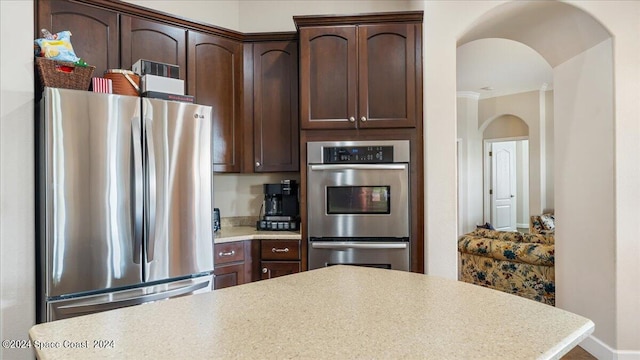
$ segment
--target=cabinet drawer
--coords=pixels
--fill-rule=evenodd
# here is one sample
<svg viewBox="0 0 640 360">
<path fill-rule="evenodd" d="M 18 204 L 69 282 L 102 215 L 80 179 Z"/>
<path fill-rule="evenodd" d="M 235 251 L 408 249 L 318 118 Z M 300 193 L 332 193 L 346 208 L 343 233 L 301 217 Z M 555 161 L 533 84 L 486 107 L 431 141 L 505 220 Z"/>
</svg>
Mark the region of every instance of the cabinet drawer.
<svg viewBox="0 0 640 360">
<path fill-rule="evenodd" d="M 261 260 L 300 260 L 300 240 L 262 240 L 261 247 Z"/>
<path fill-rule="evenodd" d="M 244 241 L 237 241 L 239 242 L 234 242 L 218 244 L 214 244 L 214 263 L 216 266 L 220 264 L 240 261 L 244 261 L 245 257 L 244 250 Z"/>
</svg>

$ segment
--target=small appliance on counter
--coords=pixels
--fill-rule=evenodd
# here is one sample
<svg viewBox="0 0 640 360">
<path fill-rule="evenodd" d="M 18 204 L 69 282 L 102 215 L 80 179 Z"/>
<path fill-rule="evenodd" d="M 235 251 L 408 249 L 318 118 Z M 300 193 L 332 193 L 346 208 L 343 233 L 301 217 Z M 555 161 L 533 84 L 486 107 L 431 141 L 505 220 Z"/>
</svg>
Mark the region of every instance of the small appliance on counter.
<svg viewBox="0 0 640 360">
<path fill-rule="evenodd" d="M 298 185 L 295 180 L 283 180 L 279 184 L 264 184 L 264 203 L 263 201 L 264 215 L 257 222 L 257 230 L 263 230 L 290 231 L 295 231 L 299 230 L 300 221 L 299 216 L 298 189 Z"/>
<path fill-rule="evenodd" d="M 214 232 L 220 231 L 221 229 L 221 223 L 220 212 L 219 208 L 214 208 L 213 217 L 213 228 Z"/>
</svg>

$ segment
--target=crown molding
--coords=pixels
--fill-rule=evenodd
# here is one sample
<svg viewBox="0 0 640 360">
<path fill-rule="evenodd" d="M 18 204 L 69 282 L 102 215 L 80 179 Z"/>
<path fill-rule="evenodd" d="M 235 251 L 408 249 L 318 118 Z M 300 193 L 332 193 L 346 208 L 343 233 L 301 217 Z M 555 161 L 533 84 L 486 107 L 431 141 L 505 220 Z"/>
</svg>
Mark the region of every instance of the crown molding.
<svg viewBox="0 0 640 360">
<path fill-rule="evenodd" d="M 472 99 L 478 100 L 480 97 L 480 93 L 471 91 L 457 91 L 457 97 L 467 98 Z"/>
</svg>

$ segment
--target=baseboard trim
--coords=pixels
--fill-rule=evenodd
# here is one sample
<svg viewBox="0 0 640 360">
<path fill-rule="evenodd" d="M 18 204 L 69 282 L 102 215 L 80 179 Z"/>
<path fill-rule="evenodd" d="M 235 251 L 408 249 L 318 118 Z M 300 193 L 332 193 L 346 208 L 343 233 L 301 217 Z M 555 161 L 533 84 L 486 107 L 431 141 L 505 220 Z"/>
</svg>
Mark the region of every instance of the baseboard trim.
<svg viewBox="0 0 640 360">
<path fill-rule="evenodd" d="M 516 226 L 518 228 L 529 228 L 529 224 L 527 223 L 521 223 L 523 224 L 517 223 Z"/>
<path fill-rule="evenodd" d="M 581 347 L 599 360 L 640 360 L 640 351 L 615 350 L 597 338 L 592 335 L 590 335 L 582 341 L 579 345 Z"/>
</svg>

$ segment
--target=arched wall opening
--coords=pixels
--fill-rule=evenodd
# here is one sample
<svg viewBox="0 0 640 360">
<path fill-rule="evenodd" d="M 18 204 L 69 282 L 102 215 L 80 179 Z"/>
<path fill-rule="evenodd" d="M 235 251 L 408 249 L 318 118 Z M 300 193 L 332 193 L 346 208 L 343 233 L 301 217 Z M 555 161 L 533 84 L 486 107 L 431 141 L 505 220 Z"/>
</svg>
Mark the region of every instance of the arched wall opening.
<svg viewBox="0 0 640 360">
<path fill-rule="evenodd" d="M 613 41 L 608 30 L 589 14 L 569 4 L 555 2 L 510 2 L 496 7 L 477 19 L 458 40 L 458 46 L 483 38 L 505 38 L 523 43 L 540 53 L 553 68 L 553 138 L 554 164 L 553 201 L 557 220 L 556 235 L 556 305 L 592 319 L 597 327 L 585 348 L 594 354 L 601 350 L 601 344 L 616 344 L 616 298 L 615 219 L 614 124 Z M 541 145 L 539 157 L 544 158 L 545 123 L 541 122 L 542 128 L 530 130 L 532 146 L 535 141 Z M 539 183 L 544 194 L 545 166 L 531 163 L 531 167 L 540 167 L 540 179 L 532 180 L 532 186 Z M 541 212 L 546 204 L 545 199 L 540 199 L 538 209 L 534 203 L 530 207 Z M 478 118 L 482 119 L 482 109 L 478 109 Z"/>
</svg>

